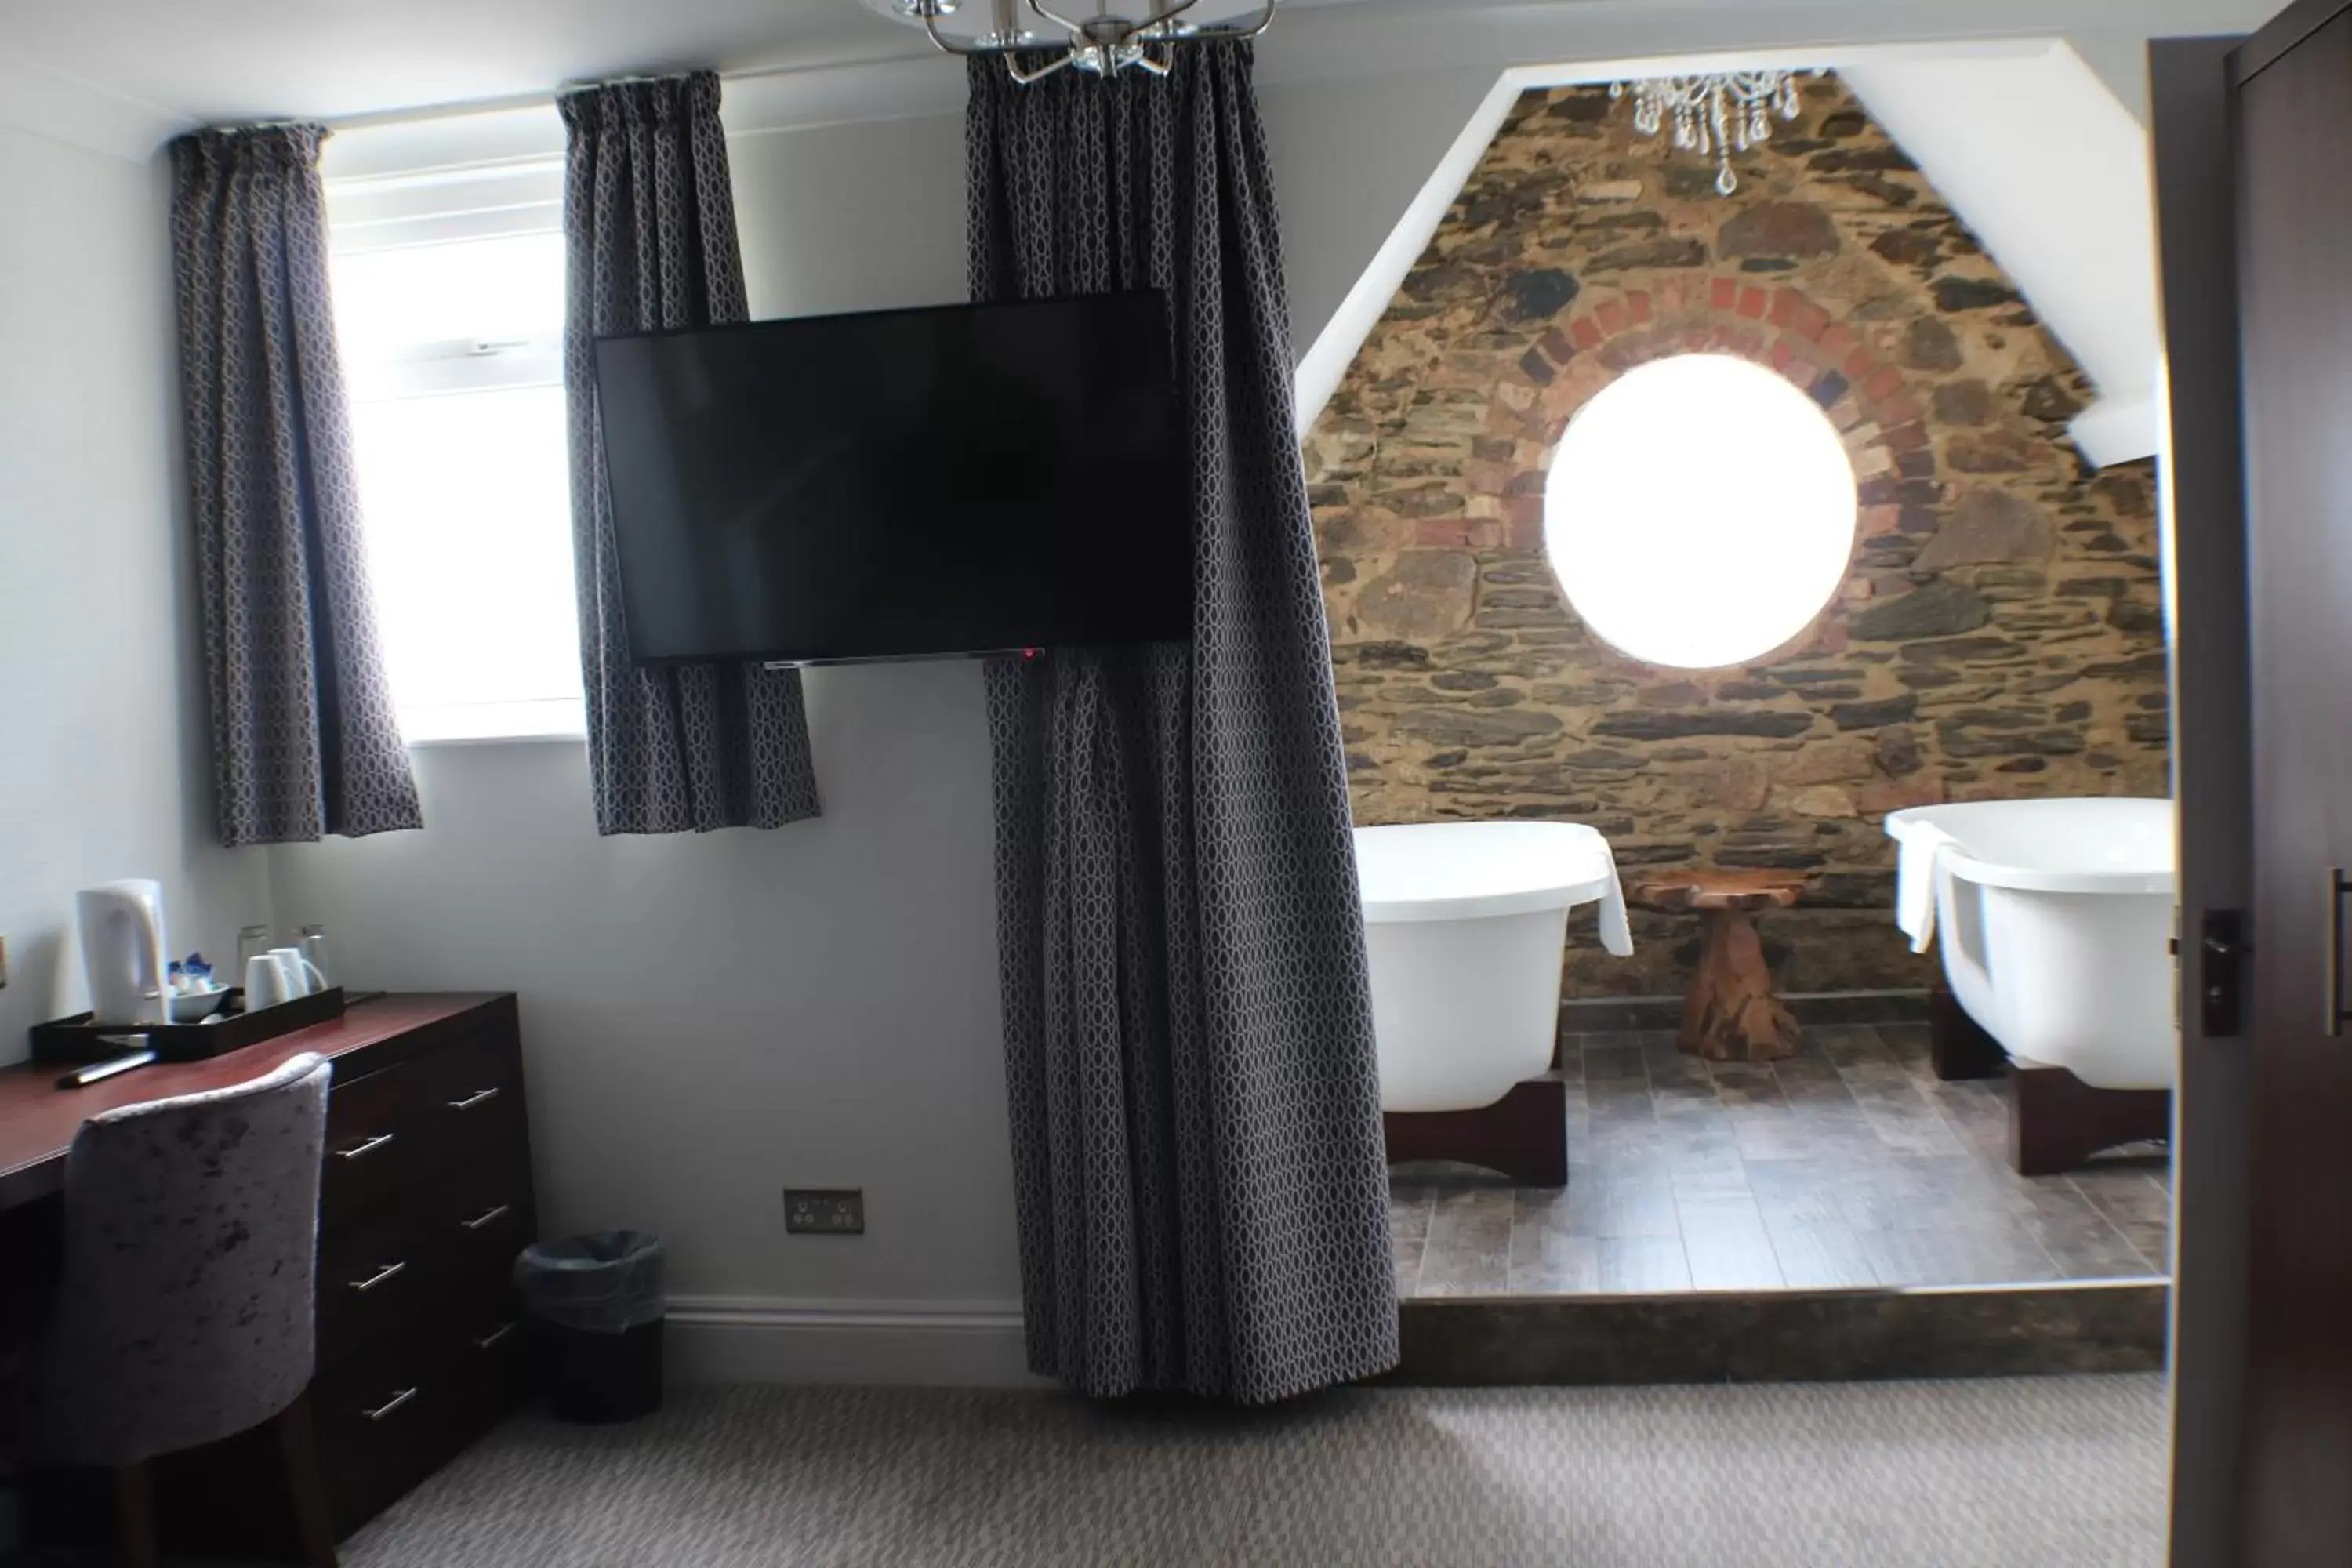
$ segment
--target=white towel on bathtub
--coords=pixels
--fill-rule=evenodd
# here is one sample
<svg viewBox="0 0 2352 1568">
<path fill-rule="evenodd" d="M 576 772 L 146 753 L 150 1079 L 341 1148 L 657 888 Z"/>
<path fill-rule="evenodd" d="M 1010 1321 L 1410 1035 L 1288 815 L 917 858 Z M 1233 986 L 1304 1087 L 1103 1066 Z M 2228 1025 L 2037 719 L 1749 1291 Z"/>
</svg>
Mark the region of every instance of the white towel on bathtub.
<svg viewBox="0 0 2352 1568">
<path fill-rule="evenodd" d="M 1599 900 L 1597 910 L 1599 934 L 1605 950 L 1613 956 L 1630 956 L 1634 952 L 1625 901 L 1612 852 L 1604 840 L 1601 847 L 1608 869 L 1608 886 Z"/>
<path fill-rule="evenodd" d="M 1953 841 L 1950 835 L 1927 822 L 1906 822 L 1899 837 L 1895 918 L 1898 928 L 1909 938 L 1914 953 L 1927 952 L 1934 938 L 1936 912 L 1937 858 L 1943 847 Z"/>
</svg>

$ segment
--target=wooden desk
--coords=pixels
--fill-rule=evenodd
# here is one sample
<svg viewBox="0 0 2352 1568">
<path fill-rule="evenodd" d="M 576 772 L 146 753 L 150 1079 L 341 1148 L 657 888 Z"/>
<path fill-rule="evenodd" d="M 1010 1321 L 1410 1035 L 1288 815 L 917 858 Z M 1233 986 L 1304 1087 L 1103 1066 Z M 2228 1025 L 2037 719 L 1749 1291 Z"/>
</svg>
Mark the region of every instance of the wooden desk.
<svg viewBox="0 0 2352 1568">
<path fill-rule="evenodd" d="M 400 994 L 352 1005 L 342 1017 L 202 1062 L 154 1064 L 80 1089 L 59 1090 L 55 1081 L 67 1068 L 64 1064 L 26 1062 L 0 1068 L 0 1210 L 28 1204 L 59 1191 L 68 1148 L 83 1120 L 120 1106 L 247 1082 L 263 1076 L 295 1055 L 307 1051 L 337 1059 L 367 1047 L 384 1046 L 368 1058 L 368 1071 L 394 1063 L 432 1046 L 428 1026 L 444 1024 L 494 1001 L 498 994 Z"/>
<path fill-rule="evenodd" d="M 0 1277 L 19 1295 L 45 1295 L 51 1285 L 66 1155 L 81 1121 L 105 1109 L 252 1080 L 305 1050 L 334 1061 L 321 1197 L 316 1376 L 310 1389 L 336 1532 L 346 1535 L 512 1410 L 524 1384 L 509 1276 L 514 1255 L 536 1237 L 516 1001 L 508 994 L 393 994 L 353 1005 L 342 1017 L 199 1063 L 155 1064 L 79 1090 L 57 1089 L 58 1063 L 0 1068 Z M 289 1521 L 269 1504 L 276 1460 L 244 1436 L 156 1463 L 158 1523 L 167 1551 L 192 1556 L 285 1559 L 293 1544 Z M 34 1542 L 73 1542 L 84 1522 L 69 1474 L 46 1471 L 60 1483 L 28 1495 L 26 1526 Z M 63 1500 L 40 1509 L 44 1490 Z"/>
</svg>

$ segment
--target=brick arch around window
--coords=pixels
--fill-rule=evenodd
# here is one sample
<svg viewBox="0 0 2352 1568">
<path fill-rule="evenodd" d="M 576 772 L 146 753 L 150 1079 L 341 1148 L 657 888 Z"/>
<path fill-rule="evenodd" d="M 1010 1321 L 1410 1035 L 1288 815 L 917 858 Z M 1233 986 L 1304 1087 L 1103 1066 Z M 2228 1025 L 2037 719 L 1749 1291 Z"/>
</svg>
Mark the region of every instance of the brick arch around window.
<svg viewBox="0 0 2352 1568">
<path fill-rule="evenodd" d="M 1904 542 L 1906 496 L 1915 533 L 1927 526 L 1940 490 L 1936 449 L 1923 424 L 1923 410 L 1901 368 L 1798 288 L 1734 276 L 1696 275 L 1580 299 L 1581 309 L 1545 331 L 1496 386 L 1486 433 L 1474 441 L 1465 474 L 1475 510 L 1495 516 L 1427 520 L 1415 533 L 1420 542 L 1541 552 L 1545 486 L 1551 460 L 1570 418 L 1599 392 L 1636 365 L 1685 354 L 1731 354 L 1773 370 L 1812 398 L 1839 434 L 1855 468 L 1858 508 L 1855 547 L 1845 592 L 1833 595 L 1800 636 L 1761 658 L 1774 661 L 1805 652 L 1834 653 L 1847 647 L 1849 617 L 1874 594 L 1873 566 L 1907 564 L 1916 542 Z M 1705 461 L 1705 433 L 1692 431 L 1693 460 Z M 1615 660 L 1635 673 L 1653 668 L 1618 654 Z M 1595 643 L 1601 658 L 1614 652 Z"/>
<path fill-rule="evenodd" d="M 1892 932 L 1893 860 L 1878 819 L 1901 805 L 2014 795 L 2163 794 L 2166 784 L 2165 673 L 2150 464 L 2089 471 L 2064 429 L 2092 394 L 2079 370 L 1916 168 L 1833 78 L 1809 83 L 1801 119 L 1745 168 L 1738 196 L 1716 197 L 1709 170 L 1636 139 L 1603 88 L 1531 93 L 1514 111 L 1307 437 L 1306 452 L 1358 821 L 1552 817 L 1590 822 L 1612 837 L 1623 864 L 1786 867 L 1811 879 L 1801 907 L 1766 921 L 1767 947 L 1790 990 L 1926 985 L 1935 973 Z M 1591 637 L 1569 607 L 1542 550 L 1543 494 L 1551 455 L 1575 411 L 1633 364 L 1690 352 L 1734 353 L 1773 368 L 1815 398 L 1855 462 L 1860 505 L 1855 549 L 1843 587 L 1805 632 L 1775 652 L 1720 671 L 1666 670 L 1632 659 Z M 1570 990 L 1584 994 L 1662 994 L 1679 989 L 1693 946 L 1675 918 L 1646 916 L 1631 962 L 1571 940 Z M 1706 461 L 1705 431 L 1690 430 L 1688 460 Z"/>
</svg>

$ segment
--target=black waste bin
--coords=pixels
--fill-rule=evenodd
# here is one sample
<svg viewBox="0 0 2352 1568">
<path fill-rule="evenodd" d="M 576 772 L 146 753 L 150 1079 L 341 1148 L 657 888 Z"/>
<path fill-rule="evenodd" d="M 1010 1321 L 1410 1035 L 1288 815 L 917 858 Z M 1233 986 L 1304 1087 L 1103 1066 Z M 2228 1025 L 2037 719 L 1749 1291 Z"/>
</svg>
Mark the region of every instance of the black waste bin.
<svg viewBox="0 0 2352 1568">
<path fill-rule="evenodd" d="M 662 1395 L 663 1244 L 655 1234 L 623 1230 L 576 1237 L 531 1246 L 518 1258 L 514 1272 L 529 1326 L 535 1378 L 557 1418 L 583 1424 L 633 1420 L 658 1409 Z"/>
</svg>

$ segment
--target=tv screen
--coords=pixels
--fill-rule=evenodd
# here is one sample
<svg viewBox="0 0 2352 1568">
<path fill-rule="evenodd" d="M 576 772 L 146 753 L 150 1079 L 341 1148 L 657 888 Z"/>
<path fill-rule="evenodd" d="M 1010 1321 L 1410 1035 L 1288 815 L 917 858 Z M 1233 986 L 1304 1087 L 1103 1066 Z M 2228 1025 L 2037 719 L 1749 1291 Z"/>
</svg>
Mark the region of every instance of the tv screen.
<svg viewBox="0 0 2352 1568">
<path fill-rule="evenodd" d="M 638 662 L 748 658 L 816 663 L 1189 638 L 1192 555 L 1187 485 L 1180 465 L 1163 301 L 1154 292 L 845 315 L 601 339 L 595 345 L 596 384 L 626 627 Z"/>
</svg>

